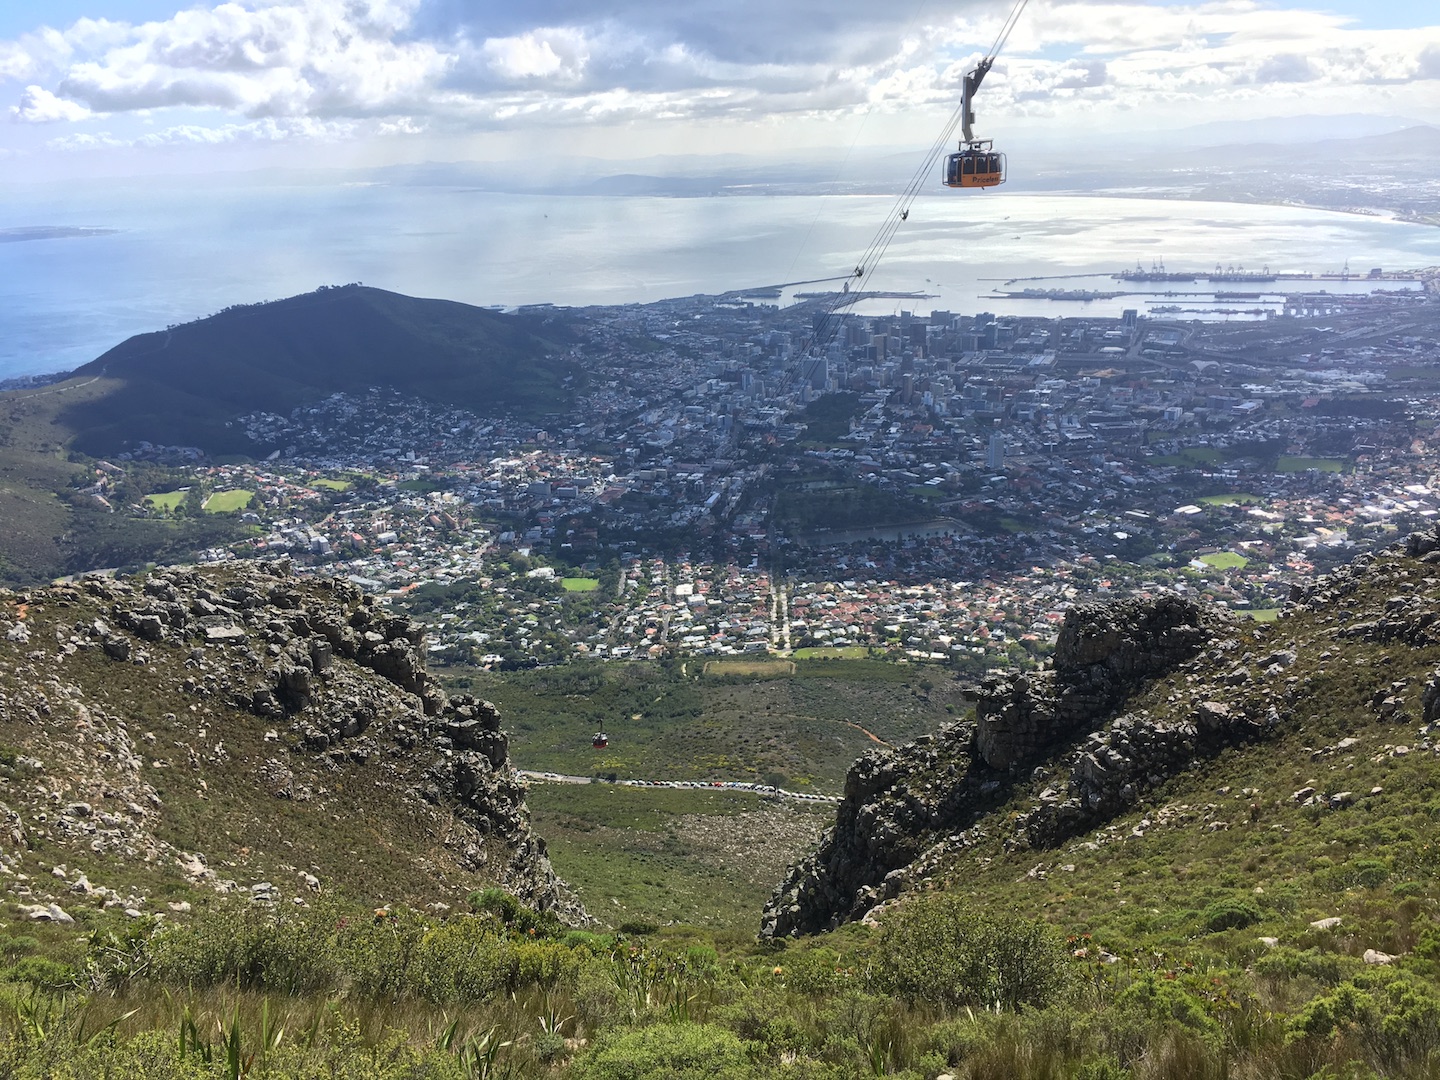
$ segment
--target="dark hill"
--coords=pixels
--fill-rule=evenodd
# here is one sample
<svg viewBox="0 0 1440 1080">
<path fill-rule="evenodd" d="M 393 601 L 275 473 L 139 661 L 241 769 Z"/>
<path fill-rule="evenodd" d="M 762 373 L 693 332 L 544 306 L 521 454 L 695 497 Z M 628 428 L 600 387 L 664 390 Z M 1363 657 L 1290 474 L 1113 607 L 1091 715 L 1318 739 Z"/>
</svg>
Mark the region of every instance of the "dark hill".
<svg viewBox="0 0 1440 1080">
<path fill-rule="evenodd" d="M 257 450 L 238 429 L 226 425 L 237 416 L 259 410 L 282 413 L 335 392 L 387 385 L 405 393 L 490 414 L 539 416 L 559 411 L 569 403 L 565 381 L 574 371 L 560 352 L 570 335 L 554 320 L 502 314 L 450 301 L 415 298 L 355 284 L 268 303 L 232 308 L 209 318 L 127 340 L 76 372 L 76 378 L 105 375 L 119 383 L 109 394 L 64 409 L 60 422 L 75 433 L 73 447 L 94 455 L 113 454 L 141 440 L 163 445 L 194 445 L 215 453 L 252 453 Z"/>
</svg>

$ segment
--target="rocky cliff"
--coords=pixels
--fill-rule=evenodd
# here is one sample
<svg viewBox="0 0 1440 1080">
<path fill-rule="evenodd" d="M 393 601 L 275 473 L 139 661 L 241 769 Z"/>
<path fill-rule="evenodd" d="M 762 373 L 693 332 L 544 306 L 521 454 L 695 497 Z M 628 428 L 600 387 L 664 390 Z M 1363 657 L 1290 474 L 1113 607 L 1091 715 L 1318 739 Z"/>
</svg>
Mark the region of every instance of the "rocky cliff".
<svg viewBox="0 0 1440 1080">
<path fill-rule="evenodd" d="M 165 570 L 122 581 L 97 577 L 0 598 L 0 879 L 37 911 L 73 892 L 143 912 L 155 894 L 187 897 L 242 889 L 271 902 L 334 888 L 371 901 L 454 904 L 476 887 L 497 883 L 529 905 L 578 924 L 587 916 L 550 866 L 543 841 L 534 835 L 497 711 L 489 703 L 446 694 L 426 675 L 421 627 L 387 611 L 345 580 L 292 578 L 284 562 L 199 570 Z"/>
<path fill-rule="evenodd" d="M 972 691 L 976 719 L 956 723 L 899 750 L 877 750 L 861 758 L 850 771 L 836 821 L 814 854 L 793 869 L 766 909 L 762 931 L 768 937 L 815 933 L 855 919 L 923 879 L 941 862 L 966 851 L 998 829 L 992 812 L 1009 807 L 1007 843 L 1049 847 L 1118 813 L 1191 762 L 1239 740 L 1261 737 L 1278 718 L 1273 707 L 1223 702 L 1198 693 L 1182 718 L 1161 718 L 1124 710 L 1128 700 L 1154 680 L 1176 671 L 1209 670 L 1246 651 L 1241 629 L 1229 614 L 1172 594 L 1157 598 L 1078 606 L 1067 613 L 1051 663 L 1041 671 L 991 676 Z M 1287 657 L 1244 655 L 1246 663 L 1283 670 Z M 1031 786 L 1041 788 L 1033 803 L 1015 812 L 1015 799 Z"/>
<path fill-rule="evenodd" d="M 1358 768 L 1440 755 L 1440 527 L 1292 591 L 1290 606 L 1275 624 L 1257 624 L 1176 596 L 1078 607 L 1067 613 L 1052 662 L 1042 671 L 991 677 L 972 691 L 976 716 L 898 750 L 871 752 L 852 767 L 835 823 L 812 855 L 791 870 L 765 910 L 762 932 L 771 937 L 814 933 L 864 916 L 905 892 L 946 881 L 953 885 L 999 856 L 1020 852 L 1097 851 L 1157 828 L 1254 829 L 1282 808 L 1311 814 L 1342 813 L 1385 797 L 1383 787 L 1360 784 Z M 1293 790 L 1206 785 L 1207 764 L 1233 749 L 1245 760 L 1281 755 L 1247 769 L 1272 787 L 1280 774 L 1293 776 Z M 1044 856 L 1030 875 L 1046 876 Z"/>
</svg>

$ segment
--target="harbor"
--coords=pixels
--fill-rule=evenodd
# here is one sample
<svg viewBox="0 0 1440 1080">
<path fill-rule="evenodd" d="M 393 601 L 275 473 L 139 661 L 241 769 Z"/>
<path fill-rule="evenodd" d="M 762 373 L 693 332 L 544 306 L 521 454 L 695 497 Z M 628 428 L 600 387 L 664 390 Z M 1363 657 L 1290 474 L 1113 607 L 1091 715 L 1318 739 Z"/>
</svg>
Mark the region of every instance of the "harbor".
<svg viewBox="0 0 1440 1080">
<path fill-rule="evenodd" d="M 1272 317 L 1329 314 L 1345 306 L 1404 303 L 1422 300 L 1426 293 L 1426 273 L 1419 270 L 1388 271 L 1378 266 L 1359 274 L 1346 267 L 1336 272 L 1250 270 L 1241 265 L 1217 264 L 1212 271 L 1171 271 L 1158 261 L 1147 269 L 1142 265 L 1112 273 L 1086 273 L 981 279 L 992 285 L 980 298 L 995 301 L 1032 301 L 1087 304 L 1110 301 L 1132 301 L 1148 315 L 1260 319 Z M 1116 282 L 1128 288 L 1113 288 Z"/>
</svg>

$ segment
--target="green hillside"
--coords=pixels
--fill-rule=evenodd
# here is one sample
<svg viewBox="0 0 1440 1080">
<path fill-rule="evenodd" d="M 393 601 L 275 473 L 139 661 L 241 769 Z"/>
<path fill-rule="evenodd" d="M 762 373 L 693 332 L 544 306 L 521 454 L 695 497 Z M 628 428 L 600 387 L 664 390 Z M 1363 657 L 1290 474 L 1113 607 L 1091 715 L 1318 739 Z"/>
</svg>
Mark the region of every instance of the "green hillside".
<svg viewBox="0 0 1440 1080">
<path fill-rule="evenodd" d="M 259 410 L 281 413 L 335 392 L 386 386 L 429 400 L 461 406 L 485 414 L 540 416 L 561 410 L 569 401 L 565 380 L 575 373 L 559 352 L 567 335 L 560 326 L 444 300 L 419 299 L 361 286 L 343 286 L 273 302 L 232 308 L 206 319 L 131 338 L 74 372 L 77 381 L 101 376 L 119 382 L 108 393 L 63 408 L 59 421 L 73 436 L 72 447 L 94 455 L 111 455 L 141 440 L 163 445 L 195 445 L 214 453 L 247 453 L 256 450 L 239 430 L 225 425 L 234 417 Z"/>
<path fill-rule="evenodd" d="M 1092 695 L 1082 724 L 1005 768 L 962 762 L 989 744 L 958 721 L 893 752 L 868 752 L 844 782 L 858 835 L 887 851 L 934 843 L 934 854 L 885 884 L 864 918 L 821 933 L 764 941 L 728 915 L 755 905 L 756 877 L 819 821 L 749 793 L 555 784 L 530 789 L 559 874 L 573 874 L 596 924 L 572 930 L 497 893 L 460 895 L 452 821 L 360 781 L 408 760 L 377 743 L 358 760 L 289 743 L 308 721 L 267 742 L 266 725 L 206 697 L 200 671 L 180 667 L 163 702 L 140 696 L 180 646 L 145 645 L 147 666 L 100 656 L 91 640 L 96 607 L 80 589 L 10 596 L 17 670 L 58 647 L 60 679 L 17 683 L 0 758 L 1 799 L 22 810 L 23 850 L 0 851 L 9 900 L 0 934 L 0 1075 L 463 1077 L 832 1080 L 886 1076 L 925 1080 L 1370 1080 L 1435 1077 L 1440 1057 L 1440 876 L 1435 725 L 1440 719 L 1440 538 L 1425 538 L 1328 578 L 1278 621 L 1258 627 L 1209 610 L 1198 620 L 1153 624 L 1165 649 L 1139 668 L 1132 648 L 1109 692 L 1097 667 L 1123 651 L 1111 631 L 1143 624 L 1124 603 L 1088 607 L 1090 632 L 1061 649 Z M 596 720 L 629 716 L 636 766 L 687 776 L 709 726 L 735 714 L 788 738 L 810 725 L 887 710 L 929 728 L 920 686 L 849 665 L 750 684 L 684 670 L 529 673 L 472 687 L 508 699 L 516 760 L 576 761 Z M 209 846 L 221 873 L 280 881 L 311 865 L 344 887 L 280 903 L 177 880 L 174 857 L 147 862 L 96 851 L 133 835 L 164 852 Z M 1133 789 L 1062 829 L 1046 814 L 1099 750 L 1094 731 L 1106 732 L 1113 770 L 1132 768 Z M 308 803 L 256 793 L 254 763 L 275 774 L 271 756 L 314 789 Z M 838 912 L 850 906 L 829 863 L 792 883 Z M 77 736 L 117 756 L 92 767 L 61 752 Z M 447 904 L 371 910 L 372 900 L 437 895 Z M 447 753 L 436 729 L 417 720 L 415 752 Z M 239 675 L 248 654 L 218 643 L 204 651 Z M 75 915 L 76 927 L 35 915 L 52 900 Z M 88 887 L 103 882 L 135 906 L 136 918 Z M 431 885 L 427 859 L 443 867 L 450 891 Z M 145 835 L 124 820 L 142 813 L 157 826 Z M 53 630 L 75 626 L 73 656 Z M 258 630 L 279 624 L 264 611 L 249 620 Z M 162 805 L 145 811 L 146 784 Z M 844 675 L 873 676 L 847 690 Z"/>
</svg>

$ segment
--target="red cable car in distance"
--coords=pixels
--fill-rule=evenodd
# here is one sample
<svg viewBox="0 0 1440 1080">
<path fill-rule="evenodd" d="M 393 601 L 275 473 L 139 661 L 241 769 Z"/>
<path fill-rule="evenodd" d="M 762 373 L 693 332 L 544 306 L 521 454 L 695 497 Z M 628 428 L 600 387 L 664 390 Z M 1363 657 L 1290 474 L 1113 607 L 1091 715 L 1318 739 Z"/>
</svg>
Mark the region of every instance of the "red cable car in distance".
<svg viewBox="0 0 1440 1080">
<path fill-rule="evenodd" d="M 608 745 L 608 734 L 601 732 L 596 732 L 592 738 L 592 747 L 596 749 L 605 749 Z"/>
</svg>

